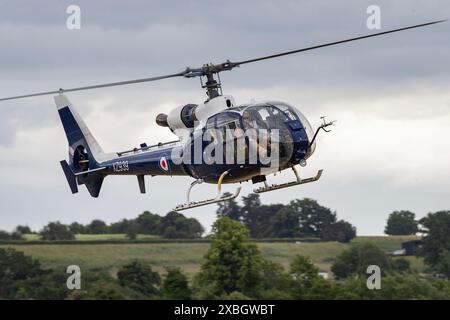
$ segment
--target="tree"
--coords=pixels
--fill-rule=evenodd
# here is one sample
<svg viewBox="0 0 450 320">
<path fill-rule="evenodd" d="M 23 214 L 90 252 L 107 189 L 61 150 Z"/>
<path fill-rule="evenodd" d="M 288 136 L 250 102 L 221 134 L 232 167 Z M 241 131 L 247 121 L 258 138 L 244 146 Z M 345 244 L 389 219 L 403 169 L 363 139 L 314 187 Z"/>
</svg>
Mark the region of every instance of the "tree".
<svg viewBox="0 0 450 320">
<path fill-rule="evenodd" d="M 107 224 L 103 221 L 98 219 L 94 219 L 87 227 L 88 229 L 90 234 L 106 234 L 108 229 L 108 228 Z"/>
<path fill-rule="evenodd" d="M 335 222 L 325 225 L 322 231 L 322 239 L 325 241 L 336 241 L 344 243 L 350 242 L 356 235 L 356 228 L 349 223 L 343 220 L 338 220 L 340 221 Z"/>
<path fill-rule="evenodd" d="M 31 227 L 27 226 L 18 225 L 15 230 L 20 233 L 23 234 L 31 234 L 34 232 L 29 228 Z"/>
<path fill-rule="evenodd" d="M 409 211 L 395 211 L 389 215 L 385 229 L 385 233 L 389 235 L 415 235 L 418 231 L 418 223 L 415 219 L 415 214 Z"/>
<path fill-rule="evenodd" d="M 243 220 L 246 227 L 250 230 L 252 226 L 255 221 L 255 215 L 261 206 L 261 203 L 259 194 L 252 193 L 247 196 L 242 197 L 243 205 L 241 209 L 241 213 L 242 219 Z"/>
<path fill-rule="evenodd" d="M 262 258 L 257 246 L 249 242 L 248 230 L 240 223 L 231 219 L 226 217 L 217 220 L 212 227 L 214 240 L 205 256 L 205 261 L 201 267 L 201 271 L 197 274 L 195 283 L 201 287 L 206 287 L 210 295 L 215 296 L 219 296 L 237 291 L 249 296 L 256 296 L 261 282 L 261 270 Z"/>
<path fill-rule="evenodd" d="M 421 233 L 424 233 L 422 253 L 423 253 L 425 262 L 434 268 L 439 264 L 442 253 L 447 250 L 450 250 L 450 211 L 441 211 L 434 213 L 430 213 L 419 221 L 422 227 Z"/>
<path fill-rule="evenodd" d="M 75 235 L 70 231 L 69 227 L 63 224 L 62 224 L 58 221 L 54 222 L 51 222 L 43 228 L 40 234 L 43 240 L 55 241 L 56 240 L 71 240 L 75 239 Z"/>
<path fill-rule="evenodd" d="M 196 219 L 192 218 L 187 218 L 183 215 L 177 212 L 173 211 L 164 216 L 161 220 L 160 229 L 160 233 L 163 237 L 170 238 L 197 238 L 201 236 L 204 230 L 200 223 Z"/>
<path fill-rule="evenodd" d="M 391 261 L 385 252 L 384 252 L 375 245 L 366 241 L 365 243 L 357 243 L 340 254 L 336 259 L 331 269 L 337 279 L 347 278 L 351 275 L 357 274 L 366 276 L 367 267 L 370 265 L 376 265 L 380 267 L 382 274 L 385 274 L 392 270 L 392 266 Z"/>
<path fill-rule="evenodd" d="M 78 290 L 73 290 L 69 296 L 69 300 L 124 300 L 128 297 L 122 292 L 124 291 L 122 287 L 115 285 L 110 282 L 97 282 L 89 291 L 83 291 L 79 292 Z"/>
<path fill-rule="evenodd" d="M 9 233 L 5 231 L 0 230 L 0 241 L 3 240 L 24 240 L 24 239 L 21 233 L 17 231 L 13 231 L 12 233 Z"/>
<path fill-rule="evenodd" d="M 250 235 L 253 238 L 259 238 L 272 237 L 274 236 L 273 231 L 274 218 L 279 210 L 285 206 L 278 204 L 274 204 L 272 205 L 261 205 L 252 209 L 247 211 L 246 218 L 244 222 L 246 227 L 249 229 Z"/>
<path fill-rule="evenodd" d="M 16 230 L 14 231 L 10 234 L 11 240 L 24 240 L 24 238 L 22 234 L 23 233 L 21 233 Z"/>
<path fill-rule="evenodd" d="M 167 274 L 164 280 L 161 290 L 161 296 L 166 299 L 170 299 L 175 300 L 177 299 L 182 300 L 189 300 L 192 293 L 188 285 L 188 281 L 186 275 L 183 274 L 179 268 L 167 268 Z"/>
<path fill-rule="evenodd" d="M 109 226 L 108 231 L 109 233 L 114 234 L 121 234 L 126 233 L 127 230 L 129 226 L 133 223 L 134 223 L 134 220 L 123 219 L 118 222 L 113 223 Z"/>
<path fill-rule="evenodd" d="M 62 273 L 58 273 L 50 269 L 46 270 L 42 269 L 39 261 L 25 255 L 21 252 L 8 248 L 10 249 L 0 249 L 0 299 L 64 299 L 67 294 L 67 289 L 62 285 L 65 281 L 65 275 Z"/>
<path fill-rule="evenodd" d="M 69 225 L 69 230 L 74 234 L 88 234 L 89 232 L 87 227 L 77 222 L 74 222 Z"/>
<path fill-rule="evenodd" d="M 343 300 L 344 299 L 357 299 L 397 300 L 418 300 L 429 299 L 433 300 L 440 299 L 449 299 L 450 295 L 450 287 L 446 286 L 445 282 L 425 281 L 415 274 L 409 274 L 405 275 L 394 274 L 382 277 L 382 285 L 380 290 L 368 290 L 366 284 L 367 276 L 362 276 L 350 277 L 336 284 L 335 290 L 336 294 L 335 299 Z"/>
<path fill-rule="evenodd" d="M 161 216 L 154 214 L 150 213 L 149 211 L 145 211 L 135 219 L 135 223 L 139 226 L 138 232 L 142 234 L 145 234 L 158 235 L 161 225 Z"/>
<path fill-rule="evenodd" d="M 131 240 L 135 240 L 137 237 L 138 233 L 140 229 L 140 227 L 138 223 L 134 222 L 128 225 L 125 233 L 126 233 L 127 238 Z"/>
<path fill-rule="evenodd" d="M 282 265 L 269 260 L 263 259 L 261 267 L 261 290 L 258 294 L 257 298 L 265 300 L 288 300 L 293 298 L 291 294 L 292 280 L 292 276 L 285 271 Z"/>
<path fill-rule="evenodd" d="M 298 213 L 300 226 L 300 231 L 303 236 L 309 236 L 322 238 L 323 234 L 322 233 L 324 228 L 330 224 L 336 222 L 336 214 L 334 213 L 328 208 L 319 205 L 317 201 L 309 198 L 303 198 L 305 199 L 291 201 L 289 205 L 292 209 Z"/>
<path fill-rule="evenodd" d="M 237 221 L 242 221 L 249 231 L 252 238 L 261 238 L 274 236 L 273 233 L 273 219 L 277 212 L 285 206 L 279 204 L 269 205 L 261 205 L 260 196 L 254 193 L 247 196 L 242 197 L 243 205 L 241 208 L 234 199 L 223 203 L 218 203 L 219 207 L 216 212 L 218 218 L 227 217 Z M 227 195 L 231 195 L 230 193 L 226 193 Z"/>
<path fill-rule="evenodd" d="M 143 263 L 136 261 L 131 263 L 124 266 L 118 271 L 117 275 L 119 282 L 121 286 L 128 287 L 149 297 L 155 297 L 159 292 L 159 287 L 161 280 L 160 275 L 156 272 L 153 271 L 151 267 Z"/>
<path fill-rule="evenodd" d="M 103 269 L 89 269 L 82 272 L 82 290 L 72 290 L 67 298 L 70 300 L 121 300 L 126 299 L 139 300 L 148 299 L 148 297 L 128 287 L 121 286 L 118 279 Z"/>
<path fill-rule="evenodd" d="M 398 258 L 391 260 L 393 269 L 398 272 L 401 273 L 408 273 L 411 271 L 410 266 L 410 261 L 404 258 Z"/>
<path fill-rule="evenodd" d="M 225 217 L 227 217 L 234 220 L 241 221 L 242 219 L 242 215 L 241 208 L 233 198 L 232 200 L 218 203 L 218 208 L 216 212 L 217 216 L 218 219 Z M 228 192 L 224 192 L 224 196 L 231 196 L 232 194 Z"/>
<path fill-rule="evenodd" d="M 301 200 L 297 199 L 292 201 L 287 205 L 280 208 L 273 218 L 273 227 L 272 234 L 276 237 L 316 237 L 321 238 L 327 241 L 336 241 L 347 242 L 355 236 L 356 231 L 352 225 L 342 220 L 337 221 L 336 216 L 330 209 L 322 206 L 312 199 L 305 198 Z"/>
<path fill-rule="evenodd" d="M 290 206 L 286 206 L 278 211 L 273 219 L 273 236 L 280 238 L 301 237 L 302 235 L 300 224 L 299 215 L 297 211 Z"/>
<path fill-rule="evenodd" d="M 298 299 L 301 299 L 312 286 L 314 281 L 319 277 L 319 269 L 316 267 L 314 265 L 309 258 L 300 255 L 296 255 L 291 263 L 290 268 L 290 273 L 293 279 L 292 284 L 293 282 L 292 288 L 293 296 Z"/>
<path fill-rule="evenodd" d="M 445 276 L 446 278 L 450 278 L 450 251 L 448 250 L 442 250 L 439 256 L 438 262 L 436 266 L 436 270 L 441 274 Z"/>
</svg>

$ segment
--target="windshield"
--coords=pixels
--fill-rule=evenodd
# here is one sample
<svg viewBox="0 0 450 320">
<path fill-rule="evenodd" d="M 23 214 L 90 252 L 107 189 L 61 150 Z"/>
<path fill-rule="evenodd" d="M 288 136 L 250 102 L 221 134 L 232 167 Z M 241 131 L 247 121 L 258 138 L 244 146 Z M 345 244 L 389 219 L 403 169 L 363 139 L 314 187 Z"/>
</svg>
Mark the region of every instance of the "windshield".
<svg viewBox="0 0 450 320">
<path fill-rule="evenodd" d="M 244 129 L 273 129 L 277 128 L 278 129 L 284 126 L 284 122 L 290 119 L 280 110 L 276 107 L 265 105 L 260 106 L 252 106 L 246 109 L 242 114 L 242 120 Z"/>
</svg>

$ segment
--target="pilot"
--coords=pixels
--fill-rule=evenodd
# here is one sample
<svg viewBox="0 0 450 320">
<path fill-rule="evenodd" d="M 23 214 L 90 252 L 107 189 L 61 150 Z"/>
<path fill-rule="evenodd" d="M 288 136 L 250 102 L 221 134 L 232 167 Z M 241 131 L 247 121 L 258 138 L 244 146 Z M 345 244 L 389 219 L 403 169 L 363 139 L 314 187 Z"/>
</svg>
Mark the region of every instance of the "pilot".
<svg viewBox="0 0 450 320">
<path fill-rule="evenodd" d="M 247 132 L 246 136 L 248 137 L 249 147 L 253 152 L 257 151 L 256 152 L 259 158 L 262 155 L 267 155 L 268 150 L 270 150 L 270 139 L 269 134 L 267 130 L 258 130 L 261 129 L 266 129 L 267 126 L 261 118 L 258 112 L 250 112 L 246 110 L 242 115 L 243 126 L 244 130 L 250 130 L 254 129 L 256 132 Z M 242 137 L 244 134 L 243 130 L 237 128 L 235 131 L 235 136 L 238 138 Z M 259 137 L 259 143 L 257 142 Z"/>
<path fill-rule="evenodd" d="M 244 129 L 256 128 L 256 122 L 250 120 L 250 113 L 248 111 L 244 111 L 242 115 L 243 125 Z"/>
</svg>

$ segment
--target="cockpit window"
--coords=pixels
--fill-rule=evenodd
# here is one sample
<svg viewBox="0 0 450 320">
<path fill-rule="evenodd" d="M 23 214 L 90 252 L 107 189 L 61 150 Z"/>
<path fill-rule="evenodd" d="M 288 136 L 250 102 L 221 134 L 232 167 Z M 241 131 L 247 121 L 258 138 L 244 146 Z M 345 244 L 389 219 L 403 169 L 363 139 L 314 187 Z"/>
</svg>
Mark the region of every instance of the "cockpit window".
<svg viewBox="0 0 450 320">
<path fill-rule="evenodd" d="M 238 121 L 239 117 L 239 114 L 234 112 L 224 112 L 213 116 L 208 119 L 206 126 L 207 129 L 221 127 L 230 122 L 234 122 Z"/>
<path fill-rule="evenodd" d="M 208 119 L 206 126 L 206 129 L 209 130 L 214 142 L 217 143 L 221 143 L 225 140 L 230 139 L 230 135 L 235 131 L 233 130 L 240 128 L 239 120 L 240 114 L 233 112 L 224 112 L 216 115 Z"/>
<path fill-rule="evenodd" d="M 258 129 L 266 129 L 279 128 L 283 123 L 289 119 L 286 115 L 277 108 L 273 106 L 267 105 L 263 105 L 259 106 L 253 106 L 246 109 L 245 110 L 242 115 L 242 118 L 244 129 L 249 129 L 253 128 Z"/>
<path fill-rule="evenodd" d="M 299 120 L 295 112 L 291 106 L 285 103 L 281 102 L 272 102 L 270 104 L 276 107 L 282 111 L 289 119 L 290 120 Z"/>
</svg>

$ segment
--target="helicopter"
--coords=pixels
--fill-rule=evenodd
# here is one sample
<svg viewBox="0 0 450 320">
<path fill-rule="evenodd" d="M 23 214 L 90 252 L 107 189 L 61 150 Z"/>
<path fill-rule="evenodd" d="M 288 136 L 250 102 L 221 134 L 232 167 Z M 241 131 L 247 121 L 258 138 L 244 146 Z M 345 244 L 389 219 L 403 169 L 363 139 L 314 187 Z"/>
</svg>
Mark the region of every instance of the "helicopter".
<svg viewBox="0 0 450 320">
<path fill-rule="evenodd" d="M 47 95 L 53 95 L 58 112 L 69 146 L 69 159 L 60 161 L 62 169 L 72 193 L 78 193 L 78 185 L 85 185 L 92 198 L 98 197 L 105 177 L 117 175 L 136 175 L 140 192 L 146 193 L 145 176 L 189 176 L 195 179 L 188 188 L 185 203 L 176 206 L 173 210 L 179 211 L 234 199 L 240 194 L 241 186 L 232 193 L 222 193 L 222 184 L 231 184 L 252 181 L 253 184 L 262 183 L 261 187 L 254 189 L 257 194 L 314 182 L 321 178 L 323 170 L 319 170 L 315 176 L 301 179 L 297 166 L 304 167 L 316 148 L 316 137 L 321 130 L 328 132 L 335 121 L 328 122 L 323 116 L 321 125 L 314 130 L 309 121 L 299 109 L 285 102 L 277 101 L 265 101 L 238 105 L 232 95 L 223 95 L 220 73 L 251 63 L 322 48 L 411 29 L 428 26 L 446 21 L 440 20 L 386 31 L 274 54 L 247 60 L 215 64 L 209 63 L 197 68 L 188 67 L 181 72 L 154 77 L 36 93 L 0 99 L 1 101 Z M 165 114 L 158 114 L 155 120 L 157 125 L 169 129 L 177 136 L 177 140 L 151 145 L 143 143 L 133 149 L 117 152 L 104 152 L 68 98 L 65 93 L 70 92 L 156 81 L 177 77 L 190 78 L 200 78 L 201 88 L 206 89 L 207 99 L 203 103 L 182 105 Z M 205 182 L 217 185 L 217 195 L 213 198 L 197 201 L 191 201 L 191 191 L 194 186 Z M 268 185 L 267 176 L 289 169 L 293 170 L 295 179 L 286 183 Z"/>
</svg>

